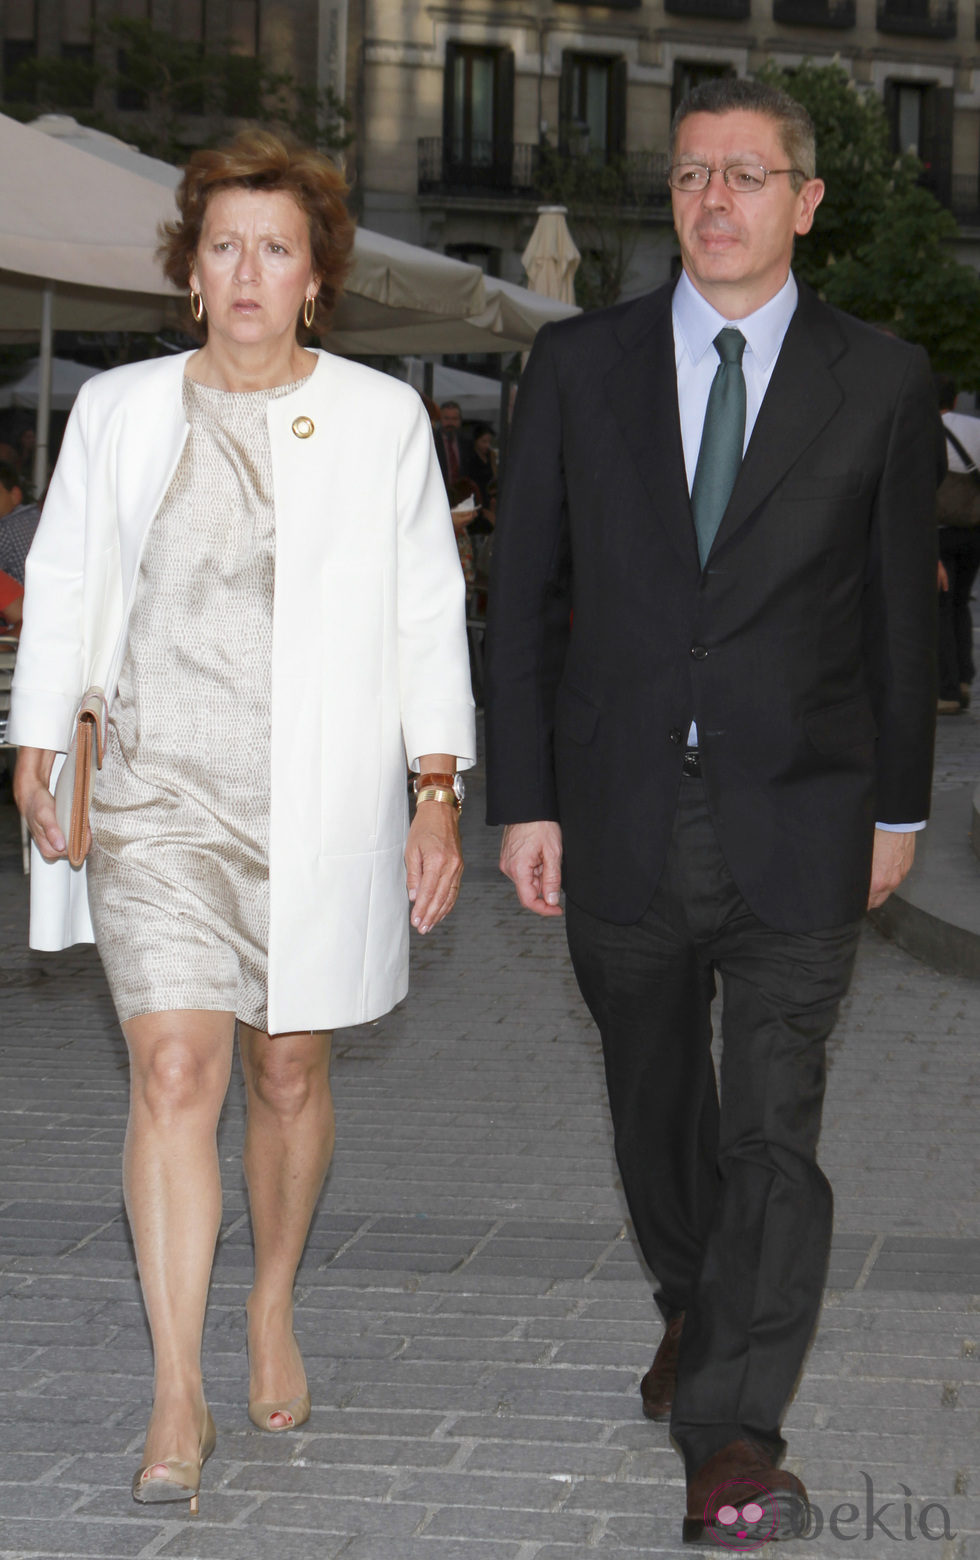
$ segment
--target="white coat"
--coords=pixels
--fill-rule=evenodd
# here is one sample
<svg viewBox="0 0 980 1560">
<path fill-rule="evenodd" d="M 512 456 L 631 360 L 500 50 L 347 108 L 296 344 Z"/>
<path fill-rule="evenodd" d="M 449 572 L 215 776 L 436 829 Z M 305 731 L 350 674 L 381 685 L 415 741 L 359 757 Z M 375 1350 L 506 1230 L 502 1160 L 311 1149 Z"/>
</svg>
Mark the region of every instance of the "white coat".
<svg viewBox="0 0 980 1560">
<path fill-rule="evenodd" d="M 464 584 L 427 415 L 416 391 L 383 374 L 321 352 L 313 372 L 296 390 L 268 402 L 276 524 L 271 700 L 272 722 L 268 1019 L 272 1033 L 366 1022 L 390 1009 L 408 989 L 408 914 L 403 853 L 408 821 L 406 767 L 427 753 L 455 754 L 462 769 L 475 762 L 475 734 L 465 631 Z M 145 539 L 187 439 L 181 382 L 188 354 L 124 366 L 86 382 L 74 407 L 27 567 L 25 623 L 16 664 L 8 738 L 19 745 L 64 752 L 82 693 L 92 684 L 104 688 L 111 704 L 121 666 Z M 49 950 L 93 939 L 83 869 L 45 861 L 32 852 L 31 946 Z M 182 710 L 174 709 L 174 752 L 186 738 Z"/>
</svg>

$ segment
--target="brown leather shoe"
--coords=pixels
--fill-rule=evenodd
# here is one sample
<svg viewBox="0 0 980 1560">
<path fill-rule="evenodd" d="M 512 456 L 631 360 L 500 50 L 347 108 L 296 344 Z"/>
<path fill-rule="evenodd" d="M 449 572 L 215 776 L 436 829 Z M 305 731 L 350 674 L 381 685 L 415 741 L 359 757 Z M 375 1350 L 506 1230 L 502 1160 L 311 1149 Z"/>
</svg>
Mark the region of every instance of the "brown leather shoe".
<svg viewBox="0 0 980 1560">
<path fill-rule="evenodd" d="M 810 1528 L 812 1516 L 805 1487 L 795 1475 L 775 1467 L 769 1454 L 756 1443 L 741 1440 L 729 1443 L 704 1463 L 688 1481 L 687 1515 L 682 1526 L 684 1543 L 715 1544 L 730 1550 L 757 1548 L 767 1542 L 805 1537 Z"/>
<path fill-rule="evenodd" d="M 641 1380 L 640 1387 L 644 1415 L 652 1420 L 659 1421 L 669 1419 L 676 1387 L 678 1351 L 685 1314 L 681 1311 L 667 1325 L 650 1369 Z"/>
</svg>

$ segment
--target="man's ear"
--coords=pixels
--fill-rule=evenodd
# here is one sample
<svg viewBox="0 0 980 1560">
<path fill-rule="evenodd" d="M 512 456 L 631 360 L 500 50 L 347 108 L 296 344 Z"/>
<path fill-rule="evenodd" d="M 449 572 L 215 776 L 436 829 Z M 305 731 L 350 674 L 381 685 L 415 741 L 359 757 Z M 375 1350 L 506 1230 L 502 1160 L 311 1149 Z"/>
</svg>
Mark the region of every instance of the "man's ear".
<svg viewBox="0 0 980 1560">
<path fill-rule="evenodd" d="M 22 504 L 24 500 L 23 489 L 17 484 L 10 490 L 10 494 L 13 501 L 12 507 L 16 508 Z"/>
</svg>

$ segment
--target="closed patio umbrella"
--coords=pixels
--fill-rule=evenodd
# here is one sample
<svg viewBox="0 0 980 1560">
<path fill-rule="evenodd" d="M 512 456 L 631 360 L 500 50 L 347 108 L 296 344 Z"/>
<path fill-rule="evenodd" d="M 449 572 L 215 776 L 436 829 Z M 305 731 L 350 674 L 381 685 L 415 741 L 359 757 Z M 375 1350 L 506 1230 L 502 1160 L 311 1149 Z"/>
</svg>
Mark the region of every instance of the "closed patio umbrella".
<svg viewBox="0 0 980 1560">
<path fill-rule="evenodd" d="M 581 256 L 573 240 L 566 221 L 567 209 L 562 206 L 538 207 L 538 219 L 522 258 L 522 263 L 528 276 L 530 290 L 571 305 L 575 303 L 574 278 Z"/>
</svg>

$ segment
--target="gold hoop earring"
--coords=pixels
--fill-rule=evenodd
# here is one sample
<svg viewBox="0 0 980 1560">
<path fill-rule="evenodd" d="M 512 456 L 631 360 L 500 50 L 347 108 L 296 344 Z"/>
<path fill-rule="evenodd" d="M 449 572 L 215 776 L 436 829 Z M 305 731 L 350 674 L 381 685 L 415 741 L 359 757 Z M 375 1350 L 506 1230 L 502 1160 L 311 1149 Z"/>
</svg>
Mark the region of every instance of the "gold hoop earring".
<svg viewBox="0 0 980 1560">
<path fill-rule="evenodd" d="M 312 327 L 315 312 L 316 302 L 315 294 L 313 297 L 307 297 L 304 302 L 303 315 L 304 326 L 308 329 Z"/>
<path fill-rule="evenodd" d="M 201 293 L 190 290 L 190 301 L 191 311 L 194 319 L 198 324 L 203 320 L 205 312 L 205 307 Z"/>
</svg>

